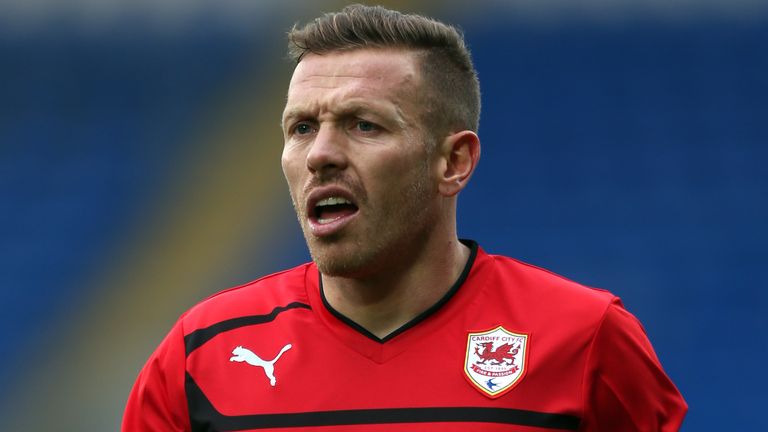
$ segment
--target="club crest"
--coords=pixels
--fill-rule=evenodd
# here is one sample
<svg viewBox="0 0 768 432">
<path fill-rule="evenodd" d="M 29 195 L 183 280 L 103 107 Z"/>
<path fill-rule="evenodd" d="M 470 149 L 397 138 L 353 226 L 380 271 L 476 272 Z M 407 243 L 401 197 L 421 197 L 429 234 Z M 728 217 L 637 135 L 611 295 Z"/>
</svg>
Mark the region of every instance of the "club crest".
<svg viewBox="0 0 768 432">
<path fill-rule="evenodd" d="M 528 334 L 521 334 L 510 332 L 500 326 L 488 331 L 468 334 L 464 371 L 469 382 L 482 393 L 492 398 L 498 397 L 512 389 L 523 377 L 526 371 L 528 344 Z"/>
</svg>

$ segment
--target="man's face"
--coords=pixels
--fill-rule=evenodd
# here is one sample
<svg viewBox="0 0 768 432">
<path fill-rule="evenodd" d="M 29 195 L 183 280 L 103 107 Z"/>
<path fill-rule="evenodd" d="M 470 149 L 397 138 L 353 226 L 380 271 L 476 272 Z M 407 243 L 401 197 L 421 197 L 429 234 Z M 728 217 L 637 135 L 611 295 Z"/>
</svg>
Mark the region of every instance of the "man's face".
<svg viewBox="0 0 768 432">
<path fill-rule="evenodd" d="M 421 87 L 417 59 L 407 51 L 362 49 L 321 55 L 309 54 L 298 64 L 291 81 L 282 122 L 285 142 L 282 158 L 282 167 L 290 189 L 292 199 L 312 257 L 323 274 L 335 276 L 364 277 L 395 263 L 410 249 L 415 249 L 435 223 L 437 203 L 436 184 L 431 174 L 431 164 L 420 114 Z"/>
</svg>

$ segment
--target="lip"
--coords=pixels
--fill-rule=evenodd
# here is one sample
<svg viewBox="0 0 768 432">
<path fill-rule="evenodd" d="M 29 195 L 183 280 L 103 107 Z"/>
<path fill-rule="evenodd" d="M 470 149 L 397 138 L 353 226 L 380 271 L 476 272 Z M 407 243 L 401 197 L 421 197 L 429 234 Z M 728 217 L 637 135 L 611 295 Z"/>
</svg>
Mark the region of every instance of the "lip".
<svg viewBox="0 0 768 432">
<path fill-rule="evenodd" d="M 308 222 L 312 234 L 317 237 L 325 237 L 337 233 L 356 218 L 359 213 L 359 208 L 353 213 L 345 216 L 339 217 L 329 222 L 321 224 L 315 215 L 314 209 L 318 202 L 324 199 L 332 197 L 338 197 L 346 199 L 351 202 L 357 207 L 357 203 L 350 191 L 338 186 L 326 186 L 316 188 L 308 195 L 305 216 Z"/>
</svg>

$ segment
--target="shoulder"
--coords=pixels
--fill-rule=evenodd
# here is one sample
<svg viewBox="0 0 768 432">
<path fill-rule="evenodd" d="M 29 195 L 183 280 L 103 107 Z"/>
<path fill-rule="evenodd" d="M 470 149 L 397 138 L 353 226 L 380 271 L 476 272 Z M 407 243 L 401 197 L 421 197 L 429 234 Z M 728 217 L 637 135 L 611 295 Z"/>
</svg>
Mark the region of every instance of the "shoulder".
<svg viewBox="0 0 768 432">
<path fill-rule="evenodd" d="M 313 264 L 308 263 L 296 267 L 268 275 L 253 281 L 227 289 L 212 295 L 192 307 L 181 317 L 181 321 L 187 332 L 231 319 L 249 316 L 268 315 L 278 310 L 300 307 L 309 308 L 309 303 L 306 292 L 306 281 L 316 270 Z"/>
<path fill-rule="evenodd" d="M 518 295 L 523 295 L 537 298 L 548 303 L 560 300 L 570 302 L 574 301 L 587 305 L 591 305 L 604 309 L 617 298 L 610 292 L 604 289 L 587 286 L 546 269 L 509 257 L 498 255 L 488 255 L 494 262 L 496 277 L 515 290 Z"/>
<path fill-rule="evenodd" d="M 592 333 L 612 305 L 621 304 L 619 299 L 607 290 L 590 287 L 569 279 L 550 271 L 509 257 L 498 255 L 486 255 L 488 265 L 484 266 L 483 298 L 490 304 L 501 305 L 507 313 L 517 317 L 526 324 L 539 328 L 566 327 L 578 332 Z"/>
</svg>

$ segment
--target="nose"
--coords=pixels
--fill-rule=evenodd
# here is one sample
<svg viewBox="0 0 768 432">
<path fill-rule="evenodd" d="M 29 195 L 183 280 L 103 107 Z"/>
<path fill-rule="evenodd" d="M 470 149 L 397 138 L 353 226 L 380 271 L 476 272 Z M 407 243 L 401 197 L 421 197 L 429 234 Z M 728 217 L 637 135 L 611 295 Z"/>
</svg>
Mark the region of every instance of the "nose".
<svg viewBox="0 0 768 432">
<path fill-rule="evenodd" d="M 347 159 L 345 142 L 343 133 L 335 128 L 331 125 L 322 125 L 316 135 L 312 143 L 306 158 L 307 167 L 311 173 L 318 175 L 325 175 L 328 173 L 344 170 L 347 166 Z"/>
</svg>

